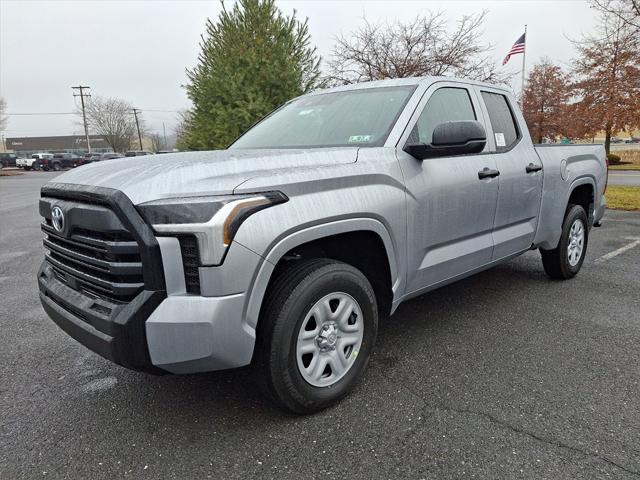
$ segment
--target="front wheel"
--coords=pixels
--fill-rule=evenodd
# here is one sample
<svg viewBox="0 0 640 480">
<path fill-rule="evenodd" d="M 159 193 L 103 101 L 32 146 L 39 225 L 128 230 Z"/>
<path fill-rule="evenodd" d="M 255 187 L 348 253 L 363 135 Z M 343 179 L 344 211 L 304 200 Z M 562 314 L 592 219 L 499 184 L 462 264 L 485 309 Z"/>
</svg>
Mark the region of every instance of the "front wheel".
<svg viewBox="0 0 640 480">
<path fill-rule="evenodd" d="M 55 171 L 59 171 L 61 170 L 61 166 L 60 163 L 54 163 L 53 166 L 53 170 Z"/>
<path fill-rule="evenodd" d="M 583 207 L 579 205 L 570 205 L 566 212 L 560 240 L 558 246 L 552 250 L 540 250 L 544 269 L 548 276 L 555 279 L 568 279 L 574 277 L 579 271 L 583 263 L 586 254 L 588 239 L 588 222 L 587 215 Z"/>
<path fill-rule="evenodd" d="M 378 311 L 374 292 L 368 280 L 360 271 L 348 264 L 327 259 L 299 260 L 293 267 L 284 271 L 271 286 L 260 318 L 256 354 L 256 366 L 269 394 L 281 407 L 296 413 L 311 413 L 325 408 L 346 395 L 356 384 L 364 372 L 374 345 L 377 333 Z"/>
</svg>

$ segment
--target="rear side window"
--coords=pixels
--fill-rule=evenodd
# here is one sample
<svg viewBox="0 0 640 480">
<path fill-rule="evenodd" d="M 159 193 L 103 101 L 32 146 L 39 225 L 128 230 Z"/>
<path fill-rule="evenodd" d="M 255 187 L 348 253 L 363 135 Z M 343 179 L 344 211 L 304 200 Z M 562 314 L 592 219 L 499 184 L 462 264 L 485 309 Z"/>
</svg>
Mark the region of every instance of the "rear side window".
<svg viewBox="0 0 640 480">
<path fill-rule="evenodd" d="M 430 144 L 432 140 L 432 135 L 435 128 L 438 124 L 453 121 L 472 120 L 476 120 L 476 116 L 468 91 L 462 88 L 445 87 L 437 90 L 430 97 L 409 137 L 408 143 L 423 143 Z"/>
<path fill-rule="evenodd" d="M 489 115 L 490 120 L 494 134 L 497 152 L 509 150 L 519 139 L 519 132 L 510 106 L 506 96 L 499 94 L 482 91 L 482 96 Z"/>
</svg>

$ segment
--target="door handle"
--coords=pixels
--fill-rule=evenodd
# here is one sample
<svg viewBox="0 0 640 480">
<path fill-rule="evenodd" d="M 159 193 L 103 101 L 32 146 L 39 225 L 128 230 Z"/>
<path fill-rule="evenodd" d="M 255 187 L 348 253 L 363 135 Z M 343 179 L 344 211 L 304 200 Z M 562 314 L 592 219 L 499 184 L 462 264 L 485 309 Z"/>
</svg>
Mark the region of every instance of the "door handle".
<svg viewBox="0 0 640 480">
<path fill-rule="evenodd" d="M 499 176 L 500 174 L 499 170 L 490 169 L 486 167 L 482 170 L 478 172 L 478 178 L 480 179 L 489 178 L 493 178 Z"/>
<path fill-rule="evenodd" d="M 525 169 L 526 171 L 526 173 L 530 173 L 539 171 L 543 169 L 542 165 L 537 165 L 533 163 L 528 164 Z"/>
</svg>

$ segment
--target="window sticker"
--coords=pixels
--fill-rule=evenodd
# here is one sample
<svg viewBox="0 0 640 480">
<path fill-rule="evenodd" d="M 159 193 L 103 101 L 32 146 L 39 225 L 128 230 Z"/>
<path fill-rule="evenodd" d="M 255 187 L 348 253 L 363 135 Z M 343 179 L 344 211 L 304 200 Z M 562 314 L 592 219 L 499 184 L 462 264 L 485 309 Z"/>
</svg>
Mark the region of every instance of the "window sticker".
<svg viewBox="0 0 640 480">
<path fill-rule="evenodd" d="M 505 147 L 506 145 L 504 133 L 496 133 L 494 134 L 497 147 Z"/>
<path fill-rule="evenodd" d="M 352 135 L 351 137 L 350 135 L 348 142 L 351 143 L 367 143 L 372 141 L 373 139 L 373 135 Z"/>
</svg>

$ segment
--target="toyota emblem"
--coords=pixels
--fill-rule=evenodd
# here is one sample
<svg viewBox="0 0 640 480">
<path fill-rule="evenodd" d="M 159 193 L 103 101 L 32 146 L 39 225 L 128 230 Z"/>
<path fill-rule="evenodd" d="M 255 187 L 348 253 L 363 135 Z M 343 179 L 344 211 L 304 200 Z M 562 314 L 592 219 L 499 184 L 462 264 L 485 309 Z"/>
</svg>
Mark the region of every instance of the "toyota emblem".
<svg viewBox="0 0 640 480">
<path fill-rule="evenodd" d="M 62 210 L 59 206 L 54 206 L 51 211 L 52 219 L 52 224 L 56 231 L 62 232 L 64 225 L 64 215 Z"/>
</svg>

